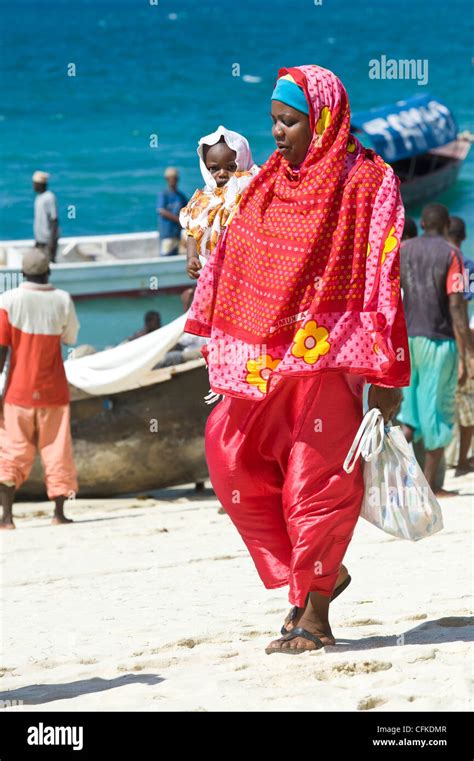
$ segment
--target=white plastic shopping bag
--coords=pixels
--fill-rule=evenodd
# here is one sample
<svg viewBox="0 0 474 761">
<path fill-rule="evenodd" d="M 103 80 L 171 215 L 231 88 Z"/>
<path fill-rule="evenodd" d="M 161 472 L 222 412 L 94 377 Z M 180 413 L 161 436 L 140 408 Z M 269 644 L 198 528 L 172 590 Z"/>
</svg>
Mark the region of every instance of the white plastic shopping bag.
<svg viewBox="0 0 474 761">
<path fill-rule="evenodd" d="M 375 408 L 366 413 L 343 465 L 345 472 L 352 472 L 359 454 L 364 458 L 364 470 L 365 492 L 360 515 L 379 528 L 395 537 L 416 541 L 440 531 L 443 527 L 441 508 L 426 479 L 416 459 L 413 448 L 408 444 L 400 426 L 385 426 L 382 414 L 379 409 Z"/>
</svg>

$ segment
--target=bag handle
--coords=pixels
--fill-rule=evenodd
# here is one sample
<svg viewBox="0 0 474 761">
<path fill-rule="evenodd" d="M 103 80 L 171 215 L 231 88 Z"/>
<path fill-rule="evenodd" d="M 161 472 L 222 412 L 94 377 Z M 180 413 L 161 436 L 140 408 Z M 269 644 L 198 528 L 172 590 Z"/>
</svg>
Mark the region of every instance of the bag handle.
<svg viewBox="0 0 474 761">
<path fill-rule="evenodd" d="M 365 414 L 351 446 L 343 464 L 343 468 L 347 473 L 351 473 L 360 454 L 364 460 L 369 461 L 379 454 L 382 449 L 384 440 L 384 418 L 379 408 L 373 408 Z"/>
</svg>

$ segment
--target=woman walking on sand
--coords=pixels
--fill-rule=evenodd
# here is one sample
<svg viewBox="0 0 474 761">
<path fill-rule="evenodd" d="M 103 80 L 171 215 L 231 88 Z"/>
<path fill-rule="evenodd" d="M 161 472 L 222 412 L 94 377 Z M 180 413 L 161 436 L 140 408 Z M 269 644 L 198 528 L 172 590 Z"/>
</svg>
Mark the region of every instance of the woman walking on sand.
<svg viewBox="0 0 474 761">
<path fill-rule="evenodd" d="M 364 489 L 361 461 L 350 475 L 343 471 L 342 465 L 362 418 L 363 385 L 370 382 L 369 407 L 380 407 L 386 421 L 394 414 L 401 396 L 398 387 L 409 384 L 410 367 L 399 280 L 399 244 L 405 221 L 398 180 L 391 168 L 350 134 L 350 112 L 347 94 L 340 80 L 330 71 L 314 65 L 281 69 L 271 100 L 272 133 L 278 146 L 248 187 L 233 218 L 202 271 L 185 331 L 211 337 L 204 350 L 212 390 L 224 395 L 207 420 L 205 439 L 210 478 L 218 497 L 245 542 L 265 588 L 272 589 L 288 585 L 292 610 L 285 622 L 288 633 L 268 645 L 265 652 L 295 654 L 335 644 L 328 618 L 329 603 L 338 583 L 342 561 L 359 516 Z"/>
</svg>

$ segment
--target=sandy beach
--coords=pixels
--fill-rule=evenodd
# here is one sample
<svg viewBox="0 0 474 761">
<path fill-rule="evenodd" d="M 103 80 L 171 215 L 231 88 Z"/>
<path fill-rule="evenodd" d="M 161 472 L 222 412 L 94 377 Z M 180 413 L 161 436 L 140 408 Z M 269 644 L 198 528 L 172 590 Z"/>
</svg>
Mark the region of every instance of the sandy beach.
<svg viewBox="0 0 474 761">
<path fill-rule="evenodd" d="M 360 519 L 345 561 L 354 581 L 330 608 L 337 646 L 298 656 L 266 655 L 263 648 L 276 637 L 288 609 L 287 588 L 267 591 L 260 582 L 246 548 L 227 516 L 218 512 L 219 505 L 211 489 L 197 494 L 190 485 L 139 497 L 102 500 L 79 499 L 68 508 L 76 523 L 70 526 L 50 526 L 50 503 L 24 503 L 16 505 L 17 531 L 2 532 L 0 698 L 6 710 L 277 711 L 309 710 L 320 711 L 463 711 L 472 709 L 469 680 L 470 646 L 474 629 L 471 615 L 473 478 L 454 479 L 450 470 L 445 487 L 461 489 L 461 496 L 443 500 L 444 531 L 417 544 L 393 539 Z"/>
</svg>

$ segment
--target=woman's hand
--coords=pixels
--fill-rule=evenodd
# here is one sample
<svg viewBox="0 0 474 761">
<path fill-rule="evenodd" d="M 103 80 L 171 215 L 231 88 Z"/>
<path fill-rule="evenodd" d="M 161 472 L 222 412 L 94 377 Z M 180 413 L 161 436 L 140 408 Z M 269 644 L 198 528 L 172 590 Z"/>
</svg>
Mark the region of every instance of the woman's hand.
<svg viewBox="0 0 474 761">
<path fill-rule="evenodd" d="M 369 409 L 379 408 L 383 416 L 385 424 L 395 415 L 402 400 L 402 393 L 399 388 L 391 388 L 383 387 L 372 384 L 369 390 L 368 399 Z"/>
<path fill-rule="evenodd" d="M 187 239 L 187 265 L 186 269 L 187 273 L 190 278 L 195 279 L 199 278 L 199 272 L 202 268 L 199 258 L 195 239 L 190 235 Z"/>
</svg>

